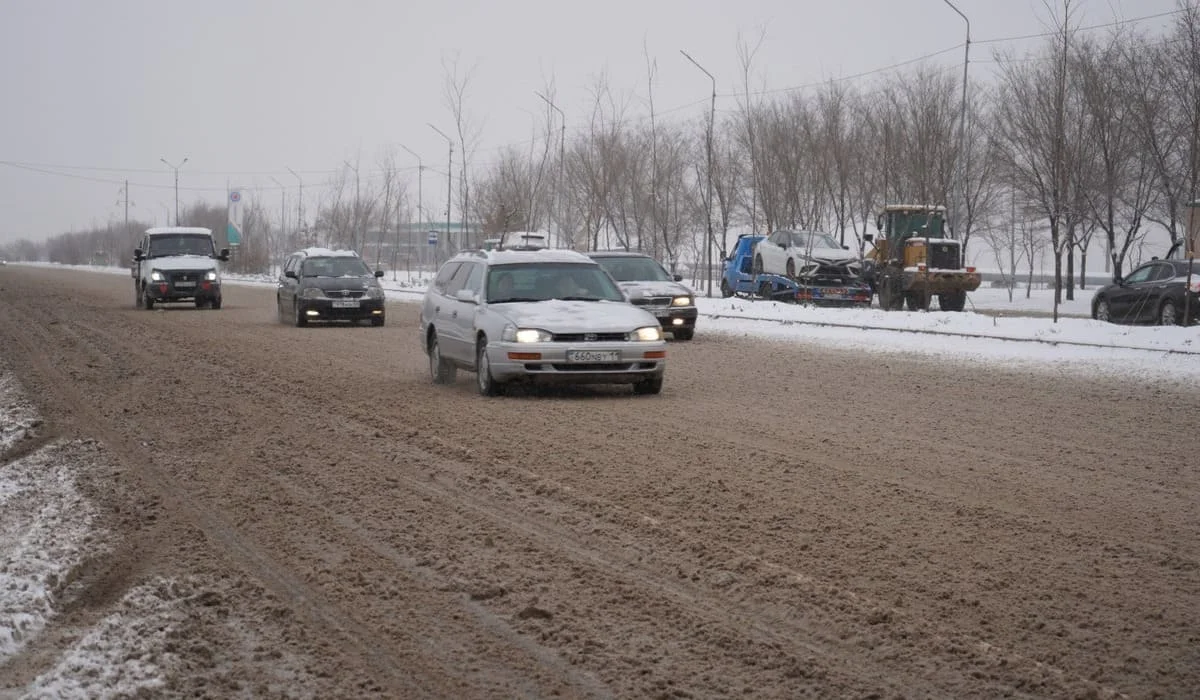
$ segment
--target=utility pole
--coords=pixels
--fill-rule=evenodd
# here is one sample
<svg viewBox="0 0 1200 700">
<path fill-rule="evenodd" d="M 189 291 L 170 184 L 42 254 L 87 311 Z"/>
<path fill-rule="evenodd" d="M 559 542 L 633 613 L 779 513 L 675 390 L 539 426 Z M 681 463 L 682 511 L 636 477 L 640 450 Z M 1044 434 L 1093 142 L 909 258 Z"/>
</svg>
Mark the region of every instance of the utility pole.
<svg viewBox="0 0 1200 700">
<path fill-rule="evenodd" d="M 420 155 L 402 144 L 400 144 L 402 148 L 412 155 L 417 159 L 418 163 L 418 224 L 417 228 L 420 229 L 420 224 L 423 218 L 423 169 L 424 171 L 423 161 Z M 410 237 L 410 246 L 411 244 L 411 235 Z"/>
<path fill-rule="evenodd" d="M 299 181 L 298 201 L 297 205 L 298 209 L 297 230 L 299 232 L 304 232 L 303 201 L 303 181 L 300 175 L 289 167 L 287 167 L 288 171 Z"/>
<path fill-rule="evenodd" d="M 446 235 L 448 240 L 450 235 L 452 192 L 452 170 L 453 140 L 431 123 L 426 123 L 430 127 L 447 141 L 449 147 L 449 151 L 447 171 L 447 193 L 446 224 Z M 461 235 L 456 247 L 461 250 Z M 464 216 L 464 226 L 465 224 L 465 214 Z"/>
<path fill-rule="evenodd" d="M 712 297 L 712 249 L 714 240 L 712 218 L 713 174 L 713 128 L 715 117 L 716 83 L 714 77 L 694 59 L 681 49 L 681 54 L 709 77 L 712 83 L 711 104 L 706 136 L 707 180 L 705 202 L 706 206 L 707 240 L 705 258 L 707 288 L 706 293 L 707 297 Z"/>
<path fill-rule="evenodd" d="M 965 182 L 966 173 L 965 132 L 968 80 L 969 52 L 971 40 L 969 19 L 949 0 L 943 1 L 966 22 L 966 35 L 964 47 L 964 57 L 962 91 L 958 140 L 956 172 L 955 180 L 956 186 L 960 191 L 956 197 L 955 212 L 953 219 L 953 228 L 956 238 L 962 241 L 964 232 L 959 228 L 960 220 L 966 218 L 968 208 L 966 198 L 967 186 Z"/>
<path fill-rule="evenodd" d="M 124 211 L 124 234 L 128 237 L 129 230 L 128 226 L 129 220 L 129 208 L 130 204 L 129 197 L 129 184 L 127 179 L 126 179 L 123 186 L 120 191 L 123 195 Z"/>
<path fill-rule="evenodd" d="M 566 128 L 565 115 L 551 100 L 539 92 L 534 93 L 559 114 L 561 125 L 559 166 L 558 179 L 555 191 L 555 215 L 557 228 L 558 244 L 561 248 L 563 244 L 562 230 L 563 226 L 562 205 L 562 193 L 564 176 L 565 156 L 565 132 Z"/>
<path fill-rule="evenodd" d="M 163 163 L 174 170 L 174 182 L 175 204 L 175 226 L 179 226 L 179 170 L 188 160 L 187 156 L 177 165 L 173 165 L 164 158 L 159 158 Z"/>
<path fill-rule="evenodd" d="M 344 164 L 355 172 L 356 178 L 356 183 L 354 209 L 354 225 L 351 234 L 351 248 L 355 250 L 359 248 L 356 242 L 358 231 L 361 225 L 360 216 L 361 216 L 360 209 L 361 204 L 360 195 L 360 185 L 359 170 L 357 165 L 351 166 L 349 162 L 344 159 Z M 365 231 L 364 233 L 364 244 L 365 242 Z"/>
<path fill-rule="evenodd" d="M 276 183 L 281 189 L 281 212 L 280 235 L 281 241 L 286 241 L 286 187 L 281 184 L 273 175 L 269 178 Z M 273 251 L 268 250 L 268 258 L 272 257 Z"/>
</svg>

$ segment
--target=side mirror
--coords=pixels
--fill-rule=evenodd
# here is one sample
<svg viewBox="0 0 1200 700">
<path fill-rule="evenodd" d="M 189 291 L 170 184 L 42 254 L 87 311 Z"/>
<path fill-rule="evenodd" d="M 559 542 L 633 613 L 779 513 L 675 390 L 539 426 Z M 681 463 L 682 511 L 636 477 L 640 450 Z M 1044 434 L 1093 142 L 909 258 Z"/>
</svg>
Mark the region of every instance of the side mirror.
<svg viewBox="0 0 1200 700">
<path fill-rule="evenodd" d="M 478 296 L 473 290 L 465 289 L 459 289 L 455 294 L 455 298 L 459 301 L 466 303 L 478 303 Z"/>
<path fill-rule="evenodd" d="M 286 270 L 283 275 L 287 278 L 298 279 L 297 274 L 295 270 Z"/>
<path fill-rule="evenodd" d="M 134 259 L 138 261 L 142 260 L 144 257 L 144 251 L 140 248 L 135 248 L 133 252 Z"/>
<path fill-rule="evenodd" d="M 672 275 L 675 282 L 682 282 L 683 280 L 683 276 L 679 274 Z"/>
<path fill-rule="evenodd" d="M 384 270 L 380 269 L 376 269 L 373 275 L 377 278 L 381 278 L 385 275 Z"/>
<path fill-rule="evenodd" d="M 228 248 L 224 248 L 219 251 L 218 259 L 222 261 L 228 261 L 230 256 L 230 252 Z"/>
</svg>

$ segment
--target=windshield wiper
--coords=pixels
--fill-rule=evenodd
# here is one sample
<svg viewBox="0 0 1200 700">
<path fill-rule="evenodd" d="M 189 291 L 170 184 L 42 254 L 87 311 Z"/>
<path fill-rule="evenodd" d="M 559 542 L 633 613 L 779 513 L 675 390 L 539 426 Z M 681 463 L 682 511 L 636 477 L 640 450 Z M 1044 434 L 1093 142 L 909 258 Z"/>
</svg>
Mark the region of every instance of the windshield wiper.
<svg viewBox="0 0 1200 700">
<path fill-rule="evenodd" d="M 560 297 L 554 297 L 557 299 L 567 301 L 602 301 L 603 299 L 593 296 L 562 296 Z"/>
<path fill-rule="evenodd" d="M 502 303 L 525 302 L 534 302 L 545 301 L 545 299 L 529 297 L 503 297 L 505 298 L 493 299 L 489 299 L 488 302 L 493 304 Z"/>
</svg>

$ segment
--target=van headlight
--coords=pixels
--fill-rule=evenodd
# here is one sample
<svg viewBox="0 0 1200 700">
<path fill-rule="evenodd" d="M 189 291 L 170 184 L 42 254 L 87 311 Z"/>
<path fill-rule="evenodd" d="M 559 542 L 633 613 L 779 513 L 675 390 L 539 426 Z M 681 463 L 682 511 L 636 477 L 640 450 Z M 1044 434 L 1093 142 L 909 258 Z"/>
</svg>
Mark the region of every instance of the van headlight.
<svg viewBox="0 0 1200 700">
<path fill-rule="evenodd" d="M 627 335 L 627 339 L 631 341 L 651 342 L 662 340 L 663 336 L 661 328 L 657 326 L 639 328 Z"/>
<path fill-rule="evenodd" d="M 672 299 L 671 305 L 678 307 L 684 307 L 693 305 L 693 298 L 690 296 L 677 296 Z"/>
<path fill-rule="evenodd" d="M 160 271 L 156 270 L 152 270 L 150 276 L 151 281 L 159 282 L 164 281 L 164 276 Z"/>
<path fill-rule="evenodd" d="M 218 278 L 216 270 L 209 270 L 205 275 L 205 280 L 210 281 L 216 281 Z"/>
<path fill-rule="evenodd" d="M 528 343 L 549 342 L 553 340 L 552 334 L 544 330 L 531 328 L 519 328 L 510 325 L 505 328 L 502 334 L 502 340 L 506 342 Z"/>
</svg>

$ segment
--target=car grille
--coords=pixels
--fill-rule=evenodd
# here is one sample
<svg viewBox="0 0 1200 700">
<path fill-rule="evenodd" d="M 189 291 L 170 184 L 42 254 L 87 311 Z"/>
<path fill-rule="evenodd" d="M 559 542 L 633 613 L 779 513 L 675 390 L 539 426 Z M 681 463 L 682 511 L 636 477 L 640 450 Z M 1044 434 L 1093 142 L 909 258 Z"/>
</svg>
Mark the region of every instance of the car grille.
<svg viewBox="0 0 1200 700">
<path fill-rule="evenodd" d="M 625 333 L 615 332 L 606 332 L 602 333 L 565 333 L 553 334 L 553 342 L 604 342 L 625 341 L 627 338 Z"/>
<path fill-rule="evenodd" d="M 338 299 L 345 298 L 360 298 L 364 296 L 365 292 L 364 290 L 326 290 L 325 295 L 330 298 L 334 298 Z"/>
<path fill-rule="evenodd" d="M 931 244 L 928 256 L 928 267 L 936 269 L 957 269 L 960 267 L 959 260 L 959 253 L 960 249 L 957 242 L 940 242 Z"/>
<path fill-rule="evenodd" d="M 167 281 L 173 285 L 177 282 L 191 282 L 198 283 L 203 279 L 208 270 L 195 270 L 191 271 L 168 271 L 164 273 Z"/>
<path fill-rule="evenodd" d="M 673 297 L 667 296 L 657 296 L 655 297 L 641 297 L 632 299 L 632 304 L 640 306 L 666 306 L 671 304 Z"/>
</svg>

